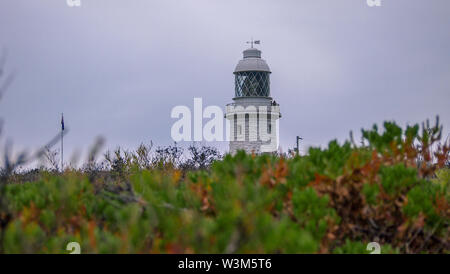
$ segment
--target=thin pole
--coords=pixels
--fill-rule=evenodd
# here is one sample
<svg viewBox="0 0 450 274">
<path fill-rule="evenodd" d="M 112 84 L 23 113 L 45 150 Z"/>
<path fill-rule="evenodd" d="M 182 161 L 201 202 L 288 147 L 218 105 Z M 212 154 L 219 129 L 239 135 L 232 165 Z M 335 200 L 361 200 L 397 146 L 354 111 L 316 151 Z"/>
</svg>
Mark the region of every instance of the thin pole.
<svg viewBox="0 0 450 274">
<path fill-rule="evenodd" d="M 63 172 L 63 164 L 64 154 L 63 147 L 64 149 L 63 140 L 63 131 L 61 131 L 61 172 Z"/>
<path fill-rule="evenodd" d="M 303 140 L 303 138 L 302 138 L 298 136 L 297 135 L 296 141 L 297 149 L 296 147 L 297 153 L 298 156 L 299 154 L 299 140 Z"/>
<path fill-rule="evenodd" d="M 62 112 L 61 127 L 62 127 L 61 130 L 61 172 L 63 172 L 63 168 L 64 154 L 64 149 L 63 151 L 64 147 L 63 139 L 64 133 L 63 135 L 64 127 L 64 121 L 63 114 Z"/>
</svg>

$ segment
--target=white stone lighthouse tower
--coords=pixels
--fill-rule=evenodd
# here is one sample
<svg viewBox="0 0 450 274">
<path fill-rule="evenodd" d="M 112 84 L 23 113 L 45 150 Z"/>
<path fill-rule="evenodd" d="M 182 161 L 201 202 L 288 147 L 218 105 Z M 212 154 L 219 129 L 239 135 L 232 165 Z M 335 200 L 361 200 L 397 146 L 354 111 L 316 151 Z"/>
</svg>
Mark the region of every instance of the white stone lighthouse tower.
<svg viewBox="0 0 450 274">
<path fill-rule="evenodd" d="M 259 41 L 251 42 L 251 47 L 243 52 L 243 59 L 239 61 L 234 72 L 235 78 L 235 95 L 233 102 L 226 106 L 226 117 L 230 123 L 229 131 L 230 149 L 230 153 L 234 154 L 237 150 L 244 150 L 248 153 L 269 153 L 278 151 L 279 137 L 279 128 L 278 123 L 281 116 L 279 105 L 272 99 L 270 91 L 270 76 L 271 72 L 265 60 L 261 58 L 261 51 L 253 47 L 253 44 L 259 44 Z"/>
</svg>

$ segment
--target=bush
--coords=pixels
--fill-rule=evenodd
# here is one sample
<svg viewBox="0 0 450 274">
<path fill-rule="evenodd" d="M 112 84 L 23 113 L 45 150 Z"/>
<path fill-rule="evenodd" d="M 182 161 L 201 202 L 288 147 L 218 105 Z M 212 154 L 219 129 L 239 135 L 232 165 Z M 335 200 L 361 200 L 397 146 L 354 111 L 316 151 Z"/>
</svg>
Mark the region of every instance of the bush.
<svg viewBox="0 0 450 274">
<path fill-rule="evenodd" d="M 404 131 L 394 123 L 384 123 L 384 133 L 378 133 L 377 127 L 363 132 L 364 146 L 356 146 L 351 140 L 342 144 L 332 140 L 326 149 L 311 148 L 306 156 L 287 158 L 274 155 L 249 155 L 242 152 L 212 160 L 217 155 L 212 150 L 190 149 L 198 159 L 190 162 L 190 169 L 176 162 L 179 151 L 176 147 L 158 148 L 156 160 L 148 156 L 150 148 L 141 147 L 136 154 L 118 151 L 110 158 L 111 168 L 104 171 L 105 175 L 91 176 L 83 170 L 68 170 L 58 175 L 49 173 L 36 181 L 7 185 L 4 190 L 10 217 L 1 216 L 3 239 L 1 243 L 3 253 L 69 253 L 65 249 L 68 242 L 80 242 L 82 253 L 369 253 L 366 247 L 369 242 L 379 242 L 382 253 L 449 253 L 450 187 L 450 170 L 445 167 L 449 157 L 448 144 L 438 146 L 434 151 L 430 147 L 440 139 L 439 125 L 420 131 L 418 126 L 409 127 Z"/>
</svg>

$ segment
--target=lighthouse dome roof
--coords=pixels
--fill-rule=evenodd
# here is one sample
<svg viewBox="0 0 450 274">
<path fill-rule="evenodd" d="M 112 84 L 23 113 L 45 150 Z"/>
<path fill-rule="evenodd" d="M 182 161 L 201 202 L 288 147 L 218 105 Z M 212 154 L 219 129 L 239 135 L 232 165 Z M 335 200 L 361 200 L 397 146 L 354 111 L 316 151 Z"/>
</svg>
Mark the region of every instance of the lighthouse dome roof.
<svg viewBox="0 0 450 274">
<path fill-rule="evenodd" d="M 261 51 L 255 48 L 249 48 L 243 52 L 243 59 L 239 61 L 235 69 L 234 73 L 236 73 L 246 71 L 256 71 L 271 72 L 269 67 L 265 60 L 261 58 Z"/>
</svg>

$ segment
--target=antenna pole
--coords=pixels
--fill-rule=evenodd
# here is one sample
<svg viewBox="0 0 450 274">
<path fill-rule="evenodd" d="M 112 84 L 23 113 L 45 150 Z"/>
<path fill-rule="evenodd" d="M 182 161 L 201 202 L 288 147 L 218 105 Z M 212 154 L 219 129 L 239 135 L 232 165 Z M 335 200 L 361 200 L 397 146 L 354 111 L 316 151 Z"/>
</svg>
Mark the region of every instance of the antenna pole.
<svg viewBox="0 0 450 274">
<path fill-rule="evenodd" d="M 63 139 L 64 133 L 63 135 L 64 127 L 63 114 L 62 112 L 62 117 L 61 124 L 62 122 L 61 138 L 61 171 L 62 173 L 64 169 L 63 165 L 64 157 L 64 149 L 63 151 L 64 147 Z"/>
<path fill-rule="evenodd" d="M 303 140 L 304 139 L 298 136 L 296 137 L 296 141 L 297 149 L 296 147 L 297 153 L 298 156 L 299 154 L 299 140 Z"/>
<path fill-rule="evenodd" d="M 252 37 L 251 40 L 252 41 L 248 41 L 245 43 L 250 44 L 251 44 L 251 48 L 255 47 L 254 46 L 254 41 Z"/>
<path fill-rule="evenodd" d="M 64 149 L 63 140 L 63 131 L 61 131 L 61 172 L 63 172 L 63 168 L 64 154 L 63 147 Z"/>
</svg>

